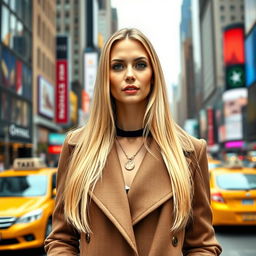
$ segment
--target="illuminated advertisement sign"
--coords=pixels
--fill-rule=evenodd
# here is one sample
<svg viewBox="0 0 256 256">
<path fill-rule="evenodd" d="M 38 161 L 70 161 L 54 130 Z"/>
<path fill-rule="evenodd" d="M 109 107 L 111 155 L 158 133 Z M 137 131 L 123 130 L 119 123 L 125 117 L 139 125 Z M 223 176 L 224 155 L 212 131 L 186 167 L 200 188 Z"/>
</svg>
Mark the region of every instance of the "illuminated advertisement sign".
<svg viewBox="0 0 256 256">
<path fill-rule="evenodd" d="M 94 88 L 94 84 L 96 79 L 97 67 L 98 63 L 97 62 L 98 56 L 97 52 L 86 52 L 84 56 L 84 63 L 85 73 L 84 71 L 85 76 L 84 78 L 85 84 L 85 88 L 84 88 L 88 94 L 90 98 L 90 100 L 93 96 Z"/>
<path fill-rule="evenodd" d="M 256 82 L 256 25 L 255 25 L 250 33 L 247 37 L 245 41 L 245 49 L 246 61 L 245 65 L 246 71 L 246 84 L 248 87 L 252 85 L 252 84 Z"/>
<path fill-rule="evenodd" d="M 224 140 L 226 141 L 235 140 L 239 140 L 243 139 L 243 127 L 242 112 L 242 108 L 247 105 L 247 89 L 245 88 L 241 88 L 237 89 L 229 90 L 223 93 L 224 113 L 225 136 Z"/>
<path fill-rule="evenodd" d="M 60 124 L 64 124 L 68 123 L 68 80 L 67 61 L 65 60 L 57 60 L 56 71 L 56 123 Z"/>
<path fill-rule="evenodd" d="M 61 124 L 67 124 L 69 121 L 69 108 L 68 104 L 69 96 L 69 87 L 68 66 L 68 37 L 64 35 L 59 35 L 61 36 L 57 36 L 57 44 L 56 48 L 57 52 L 56 71 L 56 105 L 55 109 L 56 113 L 56 123 Z"/>
<path fill-rule="evenodd" d="M 66 135 L 64 134 L 53 133 L 49 133 L 48 136 L 48 143 L 51 145 L 62 145 L 64 142 Z"/>
<path fill-rule="evenodd" d="M 244 40 L 244 30 L 243 25 L 239 24 L 226 27 L 223 34 L 223 50 L 224 62 L 226 70 L 226 90 L 238 88 L 245 87 L 245 70 L 244 65 L 245 61 Z"/>
</svg>

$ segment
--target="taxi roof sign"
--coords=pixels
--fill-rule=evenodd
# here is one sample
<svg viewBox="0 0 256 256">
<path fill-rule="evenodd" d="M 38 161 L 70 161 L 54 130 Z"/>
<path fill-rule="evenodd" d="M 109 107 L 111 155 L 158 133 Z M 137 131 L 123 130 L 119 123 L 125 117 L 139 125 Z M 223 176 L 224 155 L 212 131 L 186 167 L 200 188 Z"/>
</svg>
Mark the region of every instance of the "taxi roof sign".
<svg viewBox="0 0 256 256">
<path fill-rule="evenodd" d="M 47 167 L 46 166 L 45 162 L 40 158 L 39 158 L 33 157 L 35 158 L 18 158 L 14 160 L 13 169 L 16 170 L 35 170 L 43 168 Z"/>
</svg>

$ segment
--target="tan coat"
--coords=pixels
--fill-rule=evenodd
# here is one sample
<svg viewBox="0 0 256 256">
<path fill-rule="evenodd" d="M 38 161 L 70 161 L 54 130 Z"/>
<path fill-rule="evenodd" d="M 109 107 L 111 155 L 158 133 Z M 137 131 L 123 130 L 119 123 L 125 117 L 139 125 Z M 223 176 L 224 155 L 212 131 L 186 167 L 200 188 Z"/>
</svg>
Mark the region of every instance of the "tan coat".
<svg viewBox="0 0 256 256">
<path fill-rule="evenodd" d="M 208 168 L 206 154 L 206 141 L 191 138 L 195 148 L 186 148 L 184 152 L 193 172 L 194 189 L 193 210 L 193 215 L 185 230 L 176 233 L 170 232 L 172 226 L 173 194 L 168 174 L 157 145 L 154 141 L 150 146 L 158 160 L 147 153 L 142 162 L 128 194 L 126 194 L 122 171 L 115 146 L 110 153 L 105 167 L 103 171 L 103 178 L 97 183 L 94 191 L 91 196 L 89 215 L 92 233 L 80 234 L 69 224 L 64 220 L 63 205 L 60 199 L 63 191 L 69 158 L 72 150 L 79 138 L 79 132 L 75 132 L 65 141 L 58 168 L 56 208 L 53 217 L 53 230 L 45 242 L 45 247 L 48 256 L 62 256 L 79 255 L 79 250 L 81 256 L 177 256 L 186 255 L 193 256 L 220 255 L 221 249 L 215 238 L 214 231 L 211 224 L 212 218 L 209 201 Z"/>
</svg>

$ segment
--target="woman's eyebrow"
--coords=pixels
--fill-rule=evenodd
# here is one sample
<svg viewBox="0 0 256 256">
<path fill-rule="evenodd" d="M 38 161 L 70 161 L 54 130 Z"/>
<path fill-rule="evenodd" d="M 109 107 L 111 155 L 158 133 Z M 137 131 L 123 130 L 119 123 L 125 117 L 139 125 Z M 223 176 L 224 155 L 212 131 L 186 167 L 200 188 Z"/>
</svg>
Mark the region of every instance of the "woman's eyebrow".
<svg viewBox="0 0 256 256">
<path fill-rule="evenodd" d="M 137 57 L 139 58 L 135 58 L 134 61 L 145 60 L 149 60 L 145 57 Z M 115 62 L 113 61 L 119 62 L 123 62 L 126 60 L 124 59 L 112 59 L 111 62 Z"/>
</svg>

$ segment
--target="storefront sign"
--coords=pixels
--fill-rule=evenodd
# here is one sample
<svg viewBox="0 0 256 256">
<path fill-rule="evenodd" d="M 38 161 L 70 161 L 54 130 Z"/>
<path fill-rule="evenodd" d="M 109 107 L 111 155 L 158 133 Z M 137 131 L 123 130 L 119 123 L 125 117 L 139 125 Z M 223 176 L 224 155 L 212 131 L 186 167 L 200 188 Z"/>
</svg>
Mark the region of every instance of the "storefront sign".
<svg viewBox="0 0 256 256">
<path fill-rule="evenodd" d="M 48 152 L 51 154 L 60 154 L 62 149 L 62 145 L 51 145 L 49 146 L 48 147 Z"/>
<path fill-rule="evenodd" d="M 64 142 L 66 136 L 65 134 L 51 133 L 50 132 L 48 139 L 48 144 L 53 145 L 62 145 Z"/>
<path fill-rule="evenodd" d="M 31 138 L 30 136 L 29 129 L 18 127 L 15 125 L 13 124 L 9 126 L 9 133 L 11 137 L 20 137 L 25 139 L 29 139 Z"/>
</svg>

